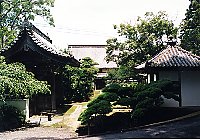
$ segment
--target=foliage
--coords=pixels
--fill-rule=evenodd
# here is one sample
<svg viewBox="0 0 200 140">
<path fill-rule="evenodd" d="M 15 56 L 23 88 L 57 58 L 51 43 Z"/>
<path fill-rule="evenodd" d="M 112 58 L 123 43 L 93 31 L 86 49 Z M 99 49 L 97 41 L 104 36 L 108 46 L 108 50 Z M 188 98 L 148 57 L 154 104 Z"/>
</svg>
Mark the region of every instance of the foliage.
<svg viewBox="0 0 200 140">
<path fill-rule="evenodd" d="M 138 17 L 138 19 L 135 25 L 127 24 L 120 24 L 119 26 L 115 25 L 114 27 L 117 31 L 120 37 L 116 38 L 109 39 L 108 38 L 107 43 L 106 54 L 107 52 L 106 60 L 109 61 L 114 61 L 120 66 L 118 71 L 116 71 L 116 78 L 117 77 L 123 78 L 124 76 L 124 79 L 128 77 L 134 78 L 135 74 L 136 74 L 133 69 L 136 66 L 149 59 L 156 54 L 162 49 L 165 47 L 164 41 L 164 37 L 168 37 L 170 35 L 176 36 L 177 32 L 178 29 L 176 28 L 171 20 L 169 20 L 167 14 L 164 12 L 158 12 L 157 15 L 156 15 L 151 12 L 147 12 L 144 16 L 144 20 L 140 17 Z M 112 75 L 115 75 L 113 72 Z"/>
<path fill-rule="evenodd" d="M 136 98 L 132 98 L 122 97 L 123 98 L 119 98 L 119 100 L 116 100 L 118 101 L 113 104 L 115 105 L 120 105 L 129 107 L 134 106 L 135 106 L 136 100 Z"/>
<path fill-rule="evenodd" d="M 98 108 L 100 102 L 103 101 L 109 102 L 112 108 L 115 105 L 121 105 L 126 106 L 132 109 L 133 111 L 131 115 L 136 124 L 147 113 L 153 109 L 158 107 L 164 103 L 164 101 L 163 97 L 164 97 L 178 101 L 180 100 L 178 96 L 179 92 L 174 89 L 178 87 L 176 86 L 175 86 L 173 82 L 167 80 L 163 80 L 161 81 L 153 82 L 149 84 L 138 84 L 134 86 L 125 87 L 118 84 L 111 84 L 106 87 L 103 89 L 103 93 L 100 95 L 95 99 L 88 103 L 87 108 L 80 117 L 82 122 L 86 122 L 90 121 L 91 116 L 95 114 L 95 116 L 102 113 L 97 111 L 100 111 L 97 109 L 94 111 L 92 111 L 94 108 Z M 106 111 L 110 110 L 110 106 L 105 107 Z"/>
<path fill-rule="evenodd" d="M 134 92 L 134 87 L 130 87 L 124 86 L 126 87 L 120 87 L 117 93 L 120 98 L 127 97 L 132 97 L 132 93 Z"/>
<path fill-rule="evenodd" d="M 121 86 L 117 83 L 113 83 L 108 85 L 103 89 L 102 88 L 102 92 L 112 92 L 117 93 L 119 89 Z"/>
<path fill-rule="evenodd" d="M 178 101 L 181 99 L 178 97 L 179 93 L 177 90 L 174 90 L 174 87 L 176 87 L 173 82 L 172 82 L 168 80 L 163 80 L 159 81 L 153 82 L 149 84 L 141 84 L 143 85 L 137 84 L 139 85 L 135 87 L 135 92 L 133 95 L 134 98 L 135 96 L 135 104 L 131 106 L 133 110 L 132 115 L 133 118 L 136 124 L 143 117 L 144 117 L 146 113 L 157 107 L 158 107 L 164 103 L 164 101 L 163 97 L 167 98 L 166 97 L 166 95 L 171 95 L 167 97 L 171 97 L 168 99 L 173 99 L 177 101 Z"/>
<path fill-rule="evenodd" d="M 134 74 L 135 76 L 136 74 L 133 68 L 132 67 L 128 67 L 123 65 L 121 65 L 117 68 L 119 69 L 113 69 L 108 71 L 108 74 L 106 78 L 110 80 L 106 82 L 109 84 L 110 83 L 128 83 L 130 78 L 136 79 L 135 78 Z"/>
<path fill-rule="evenodd" d="M 103 115 L 107 114 L 112 111 L 112 106 L 111 102 L 115 102 L 118 98 L 117 94 L 115 93 L 105 92 L 103 93 L 96 98 L 89 102 L 87 105 L 88 108 L 83 112 L 81 114 L 79 118 L 79 120 L 83 123 L 81 124 L 85 124 L 89 122 L 92 116 Z"/>
<path fill-rule="evenodd" d="M 118 98 L 117 94 L 115 93 L 103 92 L 105 93 L 103 93 L 96 98 L 99 100 L 105 100 L 111 102 L 113 102 L 117 100 Z"/>
<path fill-rule="evenodd" d="M 187 50 L 191 51 L 195 54 L 200 55 L 200 17 L 200 2 L 199 4 L 198 0 L 191 0 L 189 7 L 186 12 L 185 17 L 181 26 L 181 37 L 180 35 L 181 43 L 181 47 Z"/>
<path fill-rule="evenodd" d="M 80 120 L 82 124 L 86 124 L 89 123 L 90 120 L 93 115 L 94 115 L 94 117 L 98 115 L 104 115 L 112 111 L 112 110 L 111 106 L 112 107 L 110 102 L 105 100 L 97 100 L 99 101 L 93 104 L 89 104 L 91 105 L 89 106 L 88 107 L 84 112 L 83 111 L 79 117 L 79 122 Z"/>
<path fill-rule="evenodd" d="M 1 56 L 0 59 L 0 100 L 6 101 L 5 100 L 5 99 L 10 98 L 30 98 L 32 95 L 42 93 L 40 94 L 45 94 L 50 93 L 49 85 L 47 85 L 47 82 L 43 81 L 39 81 L 35 78 L 33 73 L 29 72 L 27 72 L 25 67 L 23 64 L 19 63 L 6 64 L 4 57 Z"/>
<path fill-rule="evenodd" d="M 5 105 L 4 105 L 0 107 L 0 129 L 7 130 L 16 128 L 22 126 L 25 122 L 25 115 L 19 111 L 16 107 Z"/>
<path fill-rule="evenodd" d="M 38 16 L 45 18 L 50 25 L 54 25 L 54 23 L 52 15 L 50 13 L 50 7 L 53 7 L 54 5 L 54 0 L 1 0 L 0 3 L 0 48 L 8 44 L 14 39 L 17 32 L 22 25 L 25 20 L 32 21 L 34 21 L 35 17 Z"/>
<path fill-rule="evenodd" d="M 63 82 L 65 86 L 65 91 L 69 91 L 70 92 L 66 92 L 65 97 L 67 100 L 71 101 L 85 101 L 89 99 L 90 95 L 93 90 L 93 83 L 95 78 L 98 71 L 98 69 L 93 66 L 97 64 L 90 58 L 88 57 L 84 58 L 80 61 L 80 67 L 74 67 L 67 65 L 65 67 L 63 74 L 64 79 Z"/>
</svg>

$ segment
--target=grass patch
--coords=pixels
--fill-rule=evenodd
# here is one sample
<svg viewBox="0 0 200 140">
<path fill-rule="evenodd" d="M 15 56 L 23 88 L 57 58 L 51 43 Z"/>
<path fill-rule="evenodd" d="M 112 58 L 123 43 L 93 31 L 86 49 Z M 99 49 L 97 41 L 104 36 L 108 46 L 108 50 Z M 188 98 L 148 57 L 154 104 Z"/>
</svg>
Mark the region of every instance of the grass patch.
<svg viewBox="0 0 200 140">
<path fill-rule="evenodd" d="M 60 116 L 64 115 L 72 106 L 73 105 L 64 105 L 60 107 L 57 109 L 57 115 Z"/>
<path fill-rule="evenodd" d="M 65 115 L 69 115 L 73 113 L 76 109 L 77 107 L 76 106 L 72 106 L 66 113 L 63 114 Z"/>
<path fill-rule="evenodd" d="M 71 114 L 75 111 L 77 107 L 75 106 L 71 106 L 67 111 L 67 113 L 66 111 L 62 117 L 63 120 L 59 122 L 52 125 L 52 127 L 57 128 L 64 128 L 68 127 L 67 122 L 68 124 L 70 114 Z"/>
<path fill-rule="evenodd" d="M 52 125 L 52 127 L 57 128 L 66 128 L 67 127 L 66 123 L 65 125 L 63 121 L 61 122 L 59 122 Z"/>
</svg>

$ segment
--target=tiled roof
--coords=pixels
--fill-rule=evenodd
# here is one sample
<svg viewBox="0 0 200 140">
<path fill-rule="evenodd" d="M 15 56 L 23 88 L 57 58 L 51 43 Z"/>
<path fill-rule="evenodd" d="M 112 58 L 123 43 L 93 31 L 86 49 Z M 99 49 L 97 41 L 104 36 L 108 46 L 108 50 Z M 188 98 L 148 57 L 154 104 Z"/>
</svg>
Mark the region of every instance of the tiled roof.
<svg viewBox="0 0 200 140">
<path fill-rule="evenodd" d="M 44 49 L 49 52 L 53 54 L 65 57 L 69 57 L 69 55 L 63 53 L 59 50 L 52 44 L 37 33 L 32 30 L 28 31 L 28 33 L 29 35 L 36 44 Z"/>
<path fill-rule="evenodd" d="M 107 63 L 105 59 L 106 55 L 106 48 L 105 50 L 106 45 L 68 45 L 68 47 L 70 51 L 75 58 L 79 60 L 80 59 L 84 58 L 85 57 L 89 57 L 94 60 L 94 61 L 98 63 L 98 65 L 96 65 L 96 67 L 101 68 L 117 68 L 117 64 L 115 62 L 111 62 Z"/>
<path fill-rule="evenodd" d="M 33 30 L 29 29 L 26 29 L 22 30 L 14 41 L 9 45 L 5 47 L 0 51 L 3 52 L 9 49 L 16 44 L 18 40 L 19 40 L 23 37 L 23 33 L 26 32 L 27 32 L 27 33 L 36 44 L 40 47 L 53 54 L 55 54 L 61 56 L 65 56 L 69 57 L 65 54 L 64 54 L 60 51 L 52 44 L 44 38 L 38 34 L 38 33 Z"/>
<path fill-rule="evenodd" d="M 51 43 L 50 39 L 48 39 L 48 36 L 47 36 L 40 31 L 41 32 L 36 31 L 40 29 L 37 29 L 34 25 L 34 28 L 25 28 L 22 30 L 20 32 L 17 37 L 12 43 L 1 50 L 0 53 L 3 53 L 12 48 L 19 40 L 23 39 L 24 35 L 26 34 L 32 39 L 34 43 L 36 43 L 38 47 L 39 47 L 43 50 L 50 53 L 51 54 L 62 59 L 69 58 L 71 59 L 71 61 L 77 64 L 79 64 L 79 63 L 72 55 L 68 55 L 64 53 L 63 53 L 58 49 Z M 36 28 L 37 30 L 33 29 Z"/>
<path fill-rule="evenodd" d="M 180 47 L 176 46 L 168 46 L 168 47 L 159 53 L 151 59 L 145 63 L 142 64 L 136 67 L 136 69 L 140 69 L 149 67 L 152 68 L 161 67 L 159 68 L 165 67 L 169 67 L 167 68 L 174 67 L 200 67 L 200 56 L 195 55 L 190 52 L 185 50 Z"/>
<path fill-rule="evenodd" d="M 107 46 L 105 45 L 68 45 L 69 48 L 105 48 Z"/>
</svg>

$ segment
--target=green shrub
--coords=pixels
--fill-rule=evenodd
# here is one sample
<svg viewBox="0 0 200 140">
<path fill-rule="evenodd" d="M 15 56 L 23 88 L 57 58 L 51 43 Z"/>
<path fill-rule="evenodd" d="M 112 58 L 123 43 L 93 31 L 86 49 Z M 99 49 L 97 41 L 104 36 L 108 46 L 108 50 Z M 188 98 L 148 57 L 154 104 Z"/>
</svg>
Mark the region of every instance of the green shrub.
<svg viewBox="0 0 200 140">
<path fill-rule="evenodd" d="M 135 87 L 134 85 L 134 90 L 135 92 L 139 92 L 145 90 L 146 89 L 148 85 L 146 84 L 141 83 L 137 84 Z"/>
<path fill-rule="evenodd" d="M 110 92 L 117 93 L 119 89 L 121 86 L 120 85 L 116 83 L 111 83 L 113 84 L 110 84 L 103 89 L 102 92 Z"/>
<path fill-rule="evenodd" d="M 111 112 L 112 110 L 112 106 L 110 102 L 105 100 L 98 100 L 98 102 L 96 102 L 91 105 L 83 112 L 81 114 L 78 119 L 80 121 L 81 121 L 82 124 L 87 124 L 90 120 L 93 115 L 95 116 L 100 115 L 104 115 Z"/>
<path fill-rule="evenodd" d="M 136 110 L 140 108 L 151 109 L 155 106 L 154 103 L 154 99 L 152 98 L 146 98 L 146 99 L 141 101 L 137 104 L 135 108 Z"/>
<path fill-rule="evenodd" d="M 0 100 L 4 101 L 7 99 L 19 99 L 30 98 L 34 95 L 39 94 L 49 94 L 51 93 L 50 89 L 50 85 L 48 85 L 46 81 L 38 81 L 35 77 L 33 73 L 29 72 L 27 72 L 25 65 L 22 64 L 17 62 L 18 63 L 15 63 L 7 64 L 4 57 L 1 57 L 0 64 Z"/>
<path fill-rule="evenodd" d="M 112 109 L 112 105 L 121 105 L 126 106 L 132 109 L 133 110 L 132 115 L 133 120 L 137 122 L 141 121 L 145 116 L 146 114 L 147 113 L 156 108 L 162 105 L 164 102 L 163 96 L 167 98 L 172 99 L 171 98 L 177 101 L 179 101 L 179 97 L 178 97 L 176 92 L 172 92 L 172 89 L 176 88 L 176 87 L 173 82 L 166 80 L 161 80 L 163 81 L 159 81 L 153 82 L 149 84 L 141 84 L 135 85 L 131 87 L 124 87 L 114 83 L 109 85 L 103 89 L 103 94 L 100 95 L 95 99 L 88 104 L 88 109 L 83 114 L 83 118 L 87 118 L 94 114 L 96 115 L 99 114 L 105 114 L 109 113 Z"/>
<path fill-rule="evenodd" d="M 25 123 L 25 115 L 21 112 L 15 107 L 7 105 L 2 105 L 0 108 L 0 129 L 3 130 L 8 130 L 20 127 Z"/>
<path fill-rule="evenodd" d="M 137 98 L 121 98 L 113 105 L 119 105 L 131 107 L 131 106 L 135 106 L 137 102 L 136 99 Z"/>
<path fill-rule="evenodd" d="M 120 87 L 118 90 L 117 94 L 119 95 L 117 96 L 124 97 L 132 97 L 134 93 L 134 88 L 132 87 Z"/>
<path fill-rule="evenodd" d="M 134 123 L 137 123 L 135 124 L 139 123 L 140 123 L 140 122 L 144 116 L 147 111 L 147 109 L 143 108 L 140 108 L 136 109 L 131 115 L 132 120 L 133 118 Z"/>
<path fill-rule="evenodd" d="M 110 102 L 105 100 L 101 100 L 100 102 L 96 104 L 91 107 L 92 108 L 96 110 L 96 114 L 100 114 L 104 115 L 111 112 L 112 111 L 111 104 Z"/>
<path fill-rule="evenodd" d="M 107 101 L 112 102 L 116 101 L 118 98 L 117 94 L 116 93 L 112 93 L 107 92 L 103 93 L 96 98 L 91 101 L 87 104 L 87 107 L 89 107 L 98 103 L 103 100 Z"/>
<path fill-rule="evenodd" d="M 105 92 L 103 93 L 96 98 L 99 100 L 105 100 L 111 102 L 116 101 L 118 99 L 118 95 L 115 93 Z"/>
<path fill-rule="evenodd" d="M 97 98 L 94 99 L 87 104 L 87 107 L 89 107 L 101 101 L 102 100 L 100 100 Z"/>
</svg>

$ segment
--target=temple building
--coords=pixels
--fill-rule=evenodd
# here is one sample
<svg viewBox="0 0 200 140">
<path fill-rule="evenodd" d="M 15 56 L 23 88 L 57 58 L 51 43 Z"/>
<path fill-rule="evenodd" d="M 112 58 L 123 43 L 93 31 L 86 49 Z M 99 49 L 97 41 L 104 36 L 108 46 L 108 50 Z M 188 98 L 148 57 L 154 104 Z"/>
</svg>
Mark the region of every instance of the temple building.
<svg viewBox="0 0 200 140">
<path fill-rule="evenodd" d="M 18 62 L 23 63 L 26 67 L 27 71 L 33 72 L 38 80 L 47 81 L 50 86 L 51 84 L 51 95 L 39 95 L 41 96 L 35 95 L 30 101 L 30 110 L 31 114 L 34 113 L 42 111 L 40 110 L 48 109 L 55 110 L 62 100 L 63 91 L 62 86 L 62 77 L 58 73 L 62 71 L 63 66 L 67 64 L 73 66 L 79 66 L 79 61 L 75 59 L 72 55 L 68 55 L 64 54 L 57 49 L 52 43 L 51 39 L 29 22 L 19 33 L 15 40 L 8 46 L 2 49 L 0 53 L 5 56 L 7 63 Z"/>
<path fill-rule="evenodd" d="M 99 64 L 95 66 L 99 69 L 98 75 L 97 73 L 97 78 L 95 80 L 95 90 L 98 90 L 104 88 L 106 83 L 105 82 L 105 77 L 107 76 L 107 72 L 112 69 L 116 69 L 117 68 L 117 64 L 115 62 L 111 62 L 107 63 L 105 59 L 106 55 L 106 45 L 68 45 L 68 48 L 71 54 L 78 60 L 79 60 L 85 57 L 89 57 L 95 61 L 95 62 Z"/>
<path fill-rule="evenodd" d="M 165 99 L 165 105 L 163 106 L 171 107 L 192 106 L 200 106 L 200 92 L 199 94 L 200 88 L 200 57 L 188 51 L 183 49 L 177 45 L 175 44 L 177 43 L 170 41 L 172 42 L 168 42 L 168 46 L 163 50 L 161 51 L 151 59 L 134 68 L 141 71 L 147 73 L 148 76 L 147 81 L 149 83 L 153 81 L 161 80 L 166 79 L 178 84 L 179 86 L 178 90 L 180 91 L 179 98 L 180 96 L 180 101 L 179 103 L 171 99 Z"/>
</svg>

